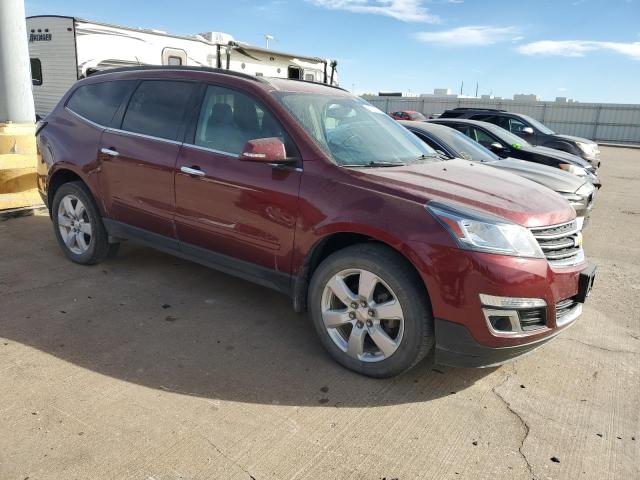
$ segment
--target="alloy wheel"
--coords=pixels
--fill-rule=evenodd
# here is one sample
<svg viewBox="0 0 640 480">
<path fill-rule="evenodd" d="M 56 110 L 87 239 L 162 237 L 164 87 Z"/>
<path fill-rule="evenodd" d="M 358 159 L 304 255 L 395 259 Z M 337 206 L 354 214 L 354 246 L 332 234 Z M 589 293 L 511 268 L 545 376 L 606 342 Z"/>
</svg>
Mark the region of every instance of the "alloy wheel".
<svg viewBox="0 0 640 480">
<path fill-rule="evenodd" d="M 358 360 L 368 362 L 378 362 L 386 359 L 395 353 L 401 343 L 404 330 L 404 316 L 399 300 L 391 288 L 379 277 L 370 271 L 362 269 L 348 269 L 339 272 L 330 278 L 324 287 L 321 304 L 322 319 L 328 334 L 337 347 L 349 356 Z"/>
<path fill-rule="evenodd" d="M 77 196 L 69 194 L 62 198 L 58 208 L 58 226 L 63 241 L 68 249 L 73 253 L 79 255 L 84 254 L 90 247 L 92 236 L 92 228 L 86 207 Z"/>
</svg>

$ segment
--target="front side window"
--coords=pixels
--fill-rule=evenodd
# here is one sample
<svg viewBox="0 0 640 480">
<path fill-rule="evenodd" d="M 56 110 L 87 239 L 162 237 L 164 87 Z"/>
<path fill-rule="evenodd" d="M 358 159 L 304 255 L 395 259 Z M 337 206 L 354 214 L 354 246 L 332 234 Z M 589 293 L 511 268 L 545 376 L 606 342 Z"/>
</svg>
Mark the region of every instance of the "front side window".
<svg viewBox="0 0 640 480">
<path fill-rule="evenodd" d="M 488 148 L 490 148 L 491 144 L 498 141 L 496 138 L 490 135 L 482 130 L 475 128 L 470 128 L 471 138 L 473 138 L 475 141 Z"/>
<path fill-rule="evenodd" d="M 75 90 L 66 105 L 68 109 L 89 120 L 103 126 L 109 126 L 122 101 L 127 97 L 136 84 L 136 81 L 128 80 L 110 81 L 85 85 L 81 86 Z"/>
<path fill-rule="evenodd" d="M 43 81 L 42 72 L 42 68 L 40 59 L 36 58 L 31 58 L 30 61 L 31 70 L 32 84 L 37 86 L 42 85 Z"/>
<path fill-rule="evenodd" d="M 240 155 L 245 144 L 250 140 L 277 137 L 284 143 L 288 159 L 297 157 L 297 151 L 290 139 L 274 116 L 258 101 L 248 95 L 238 91 L 218 86 L 208 86 L 200 113 L 194 141 L 195 145 L 234 155 Z"/>
<path fill-rule="evenodd" d="M 341 95 L 283 92 L 277 92 L 273 95 L 281 102 L 315 141 L 340 166 L 375 166 L 381 164 L 401 164 L 424 160 L 426 158 L 436 159 L 438 154 L 386 114 L 360 98 L 347 95 Z"/>
<path fill-rule="evenodd" d="M 521 121 L 515 118 L 509 118 L 509 129 L 512 133 L 516 133 L 517 134 L 522 133 L 522 132 L 524 128 L 528 127 L 528 125 L 527 125 Z"/>
<path fill-rule="evenodd" d="M 176 140 L 183 122 L 185 110 L 191 96 L 198 85 L 194 83 L 175 81 L 152 81 L 142 81 L 132 96 L 124 116 L 121 129 L 128 131 L 171 140 Z"/>
</svg>

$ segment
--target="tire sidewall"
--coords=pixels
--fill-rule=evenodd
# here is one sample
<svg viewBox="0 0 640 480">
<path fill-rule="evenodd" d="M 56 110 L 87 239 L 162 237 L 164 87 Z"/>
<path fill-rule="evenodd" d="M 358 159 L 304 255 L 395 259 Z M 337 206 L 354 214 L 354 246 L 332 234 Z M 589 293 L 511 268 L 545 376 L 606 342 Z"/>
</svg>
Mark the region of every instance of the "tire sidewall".
<svg viewBox="0 0 640 480">
<path fill-rule="evenodd" d="M 396 375 L 410 368 L 416 363 L 416 359 L 420 354 L 422 342 L 426 335 L 433 337 L 433 322 L 426 293 L 416 286 L 401 263 L 395 263 L 392 256 L 386 258 L 366 253 L 366 249 L 361 249 L 356 256 L 347 251 L 332 254 L 318 267 L 311 280 L 309 294 L 309 305 L 314 326 L 324 346 L 338 363 L 361 374 L 374 377 L 387 377 Z M 329 335 L 322 319 L 321 306 L 322 295 L 326 284 L 336 273 L 349 268 L 369 270 L 383 280 L 393 291 L 403 310 L 404 322 L 403 336 L 400 345 L 391 357 L 378 362 L 364 362 L 350 357 L 335 344 Z M 399 261 L 405 260 L 398 256 Z"/>
</svg>

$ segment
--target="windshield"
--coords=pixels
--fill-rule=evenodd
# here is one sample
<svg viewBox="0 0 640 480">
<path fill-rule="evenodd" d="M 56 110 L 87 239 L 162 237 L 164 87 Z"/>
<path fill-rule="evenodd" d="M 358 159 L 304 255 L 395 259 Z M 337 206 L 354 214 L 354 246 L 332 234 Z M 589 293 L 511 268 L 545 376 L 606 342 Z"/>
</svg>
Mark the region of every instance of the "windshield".
<svg viewBox="0 0 640 480">
<path fill-rule="evenodd" d="M 309 134 L 334 160 L 338 164 L 344 166 L 374 166 L 399 165 L 438 157 L 435 151 L 423 143 L 397 122 L 383 112 L 358 97 L 337 96 L 305 93 L 275 92 L 275 96 L 291 113 Z"/>
<path fill-rule="evenodd" d="M 524 139 L 514 134 L 507 130 L 497 126 L 485 127 L 485 128 L 497 135 L 500 139 L 500 141 L 505 143 L 512 147 L 517 148 L 515 145 L 524 146 L 531 146 L 531 144 Z"/>
<path fill-rule="evenodd" d="M 523 118 L 527 121 L 535 128 L 544 134 L 548 135 L 552 135 L 556 133 L 550 129 L 546 126 L 538 121 L 526 115 L 521 114 L 522 118 Z"/>
<path fill-rule="evenodd" d="M 435 134 L 454 151 L 459 158 L 481 162 L 500 160 L 500 157 L 478 143 L 472 140 L 462 133 L 454 129 L 447 127 L 439 128 Z"/>
<path fill-rule="evenodd" d="M 416 121 L 423 121 L 427 120 L 425 116 L 422 114 L 418 112 L 413 112 L 408 114 L 411 120 Z"/>
</svg>

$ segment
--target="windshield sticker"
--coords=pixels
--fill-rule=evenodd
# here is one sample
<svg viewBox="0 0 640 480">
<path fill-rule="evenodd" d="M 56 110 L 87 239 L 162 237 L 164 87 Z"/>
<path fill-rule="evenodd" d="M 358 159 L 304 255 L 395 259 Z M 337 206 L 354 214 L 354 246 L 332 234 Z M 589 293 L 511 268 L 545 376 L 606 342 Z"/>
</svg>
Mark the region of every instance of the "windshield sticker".
<svg viewBox="0 0 640 480">
<path fill-rule="evenodd" d="M 520 150 L 522 147 L 522 145 L 517 143 L 516 144 L 512 144 L 512 147 L 516 150 Z"/>
</svg>

